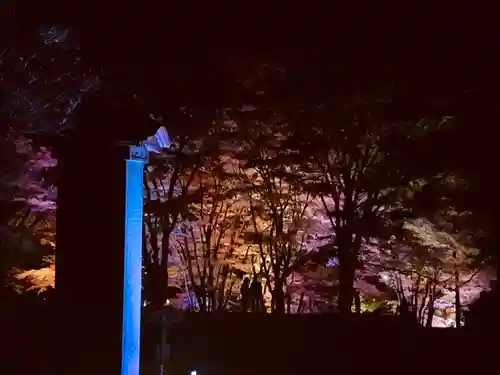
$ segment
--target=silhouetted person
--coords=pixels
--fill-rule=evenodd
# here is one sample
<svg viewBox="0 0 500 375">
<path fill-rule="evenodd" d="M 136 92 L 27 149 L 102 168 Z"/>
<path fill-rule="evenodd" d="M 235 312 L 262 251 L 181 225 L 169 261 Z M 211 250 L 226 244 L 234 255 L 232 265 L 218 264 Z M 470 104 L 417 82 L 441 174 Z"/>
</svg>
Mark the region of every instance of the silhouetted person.
<svg viewBox="0 0 500 375">
<path fill-rule="evenodd" d="M 245 277 L 242 284 L 240 291 L 241 297 L 241 307 L 243 312 L 247 312 L 251 304 L 251 299 L 252 299 L 250 287 L 250 279 L 247 277 Z"/>
<path fill-rule="evenodd" d="M 261 312 L 263 309 L 263 301 L 262 286 L 260 281 L 256 278 L 254 278 L 251 285 L 250 290 L 251 288 L 252 304 L 252 311 L 255 312 Z"/>
</svg>

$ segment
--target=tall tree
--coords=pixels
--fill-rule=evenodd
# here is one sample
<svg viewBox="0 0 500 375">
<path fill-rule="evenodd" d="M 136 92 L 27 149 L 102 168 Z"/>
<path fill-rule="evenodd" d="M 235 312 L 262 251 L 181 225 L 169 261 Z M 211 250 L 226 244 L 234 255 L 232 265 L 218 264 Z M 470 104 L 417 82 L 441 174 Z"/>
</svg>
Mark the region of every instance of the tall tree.
<svg viewBox="0 0 500 375">
<path fill-rule="evenodd" d="M 7 241 L 5 256 L 13 255 L 12 259 L 3 263 L 17 268 L 15 276 L 24 280 L 28 288 L 53 286 L 54 277 L 55 215 L 57 190 L 54 183 L 54 167 L 57 162 L 52 156 L 47 138 L 75 127 L 73 115 L 85 93 L 98 86 L 98 81 L 84 62 L 76 41 L 67 29 L 54 26 L 36 28 L 28 33 L 21 33 L 25 38 L 21 41 L 20 34 L 15 34 L 15 39 L 7 36 L 0 52 L 0 133 L 7 148 L 1 147 L 5 157 L 1 164 L 7 171 L 1 171 L 2 218 Z M 18 242 L 32 243 L 26 255 L 26 247 Z"/>
<path fill-rule="evenodd" d="M 55 204 L 56 190 L 53 183 L 48 176 L 50 170 L 56 165 L 56 161 L 51 157 L 50 149 L 35 147 L 30 140 L 24 138 L 12 139 L 7 137 L 3 143 L 12 147 L 3 148 L 5 165 L 11 168 L 0 176 L 0 189 L 2 193 L 0 208 L 2 215 L 0 219 L 0 241 L 2 245 L 2 277 L 7 289 L 15 289 L 21 291 L 53 287 L 54 279 L 53 259 L 55 243 Z"/>
<path fill-rule="evenodd" d="M 419 149 L 425 141 L 430 141 L 429 133 L 438 132 L 448 122 L 448 118 L 423 118 L 416 122 L 408 116 L 402 119 L 390 110 L 394 104 L 387 100 L 363 101 L 357 99 L 346 105 L 323 105 L 298 114 L 296 124 L 299 148 L 304 167 L 308 168 L 310 178 L 309 185 L 310 191 L 322 201 L 328 215 L 332 229 L 332 252 L 338 258 L 339 278 L 339 308 L 341 313 L 349 315 L 355 293 L 353 287 L 356 269 L 359 265 L 359 256 L 365 239 L 379 235 L 387 216 L 394 212 L 409 183 L 424 176 L 438 173 L 423 162 L 431 155 L 421 155 Z"/>
<path fill-rule="evenodd" d="M 240 189 L 246 196 L 251 223 L 247 233 L 247 241 L 253 245 L 258 276 L 262 277 L 271 296 L 271 311 L 279 313 L 290 312 L 292 275 L 306 264 L 308 250 L 307 241 L 312 228 L 312 220 L 306 215 L 311 195 L 303 189 L 301 184 L 303 176 L 299 166 L 294 164 L 291 155 L 288 150 L 282 148 L 287 135 L 280 132 L 280 128 L 269 124 L 256 124 L 242 141 L 242 145 L 236 155 L 239 161 L 237 175 L 241 182 Z"/>
<path fill-rule="evenodd" d="M 85 64 L 80 50 L 75 39 L 68 29 L 55 26 L 37 28 L 35 35 L 31 35 L 29 47 L 15 44 L 6 46 L 0 53 L 0 90 L 2 91 L 3 101 L 1 108 L 4 121 L 1 126 L 9 126 L 12 130 L 26 134 L 37 135 L 58 134 L 74 127 L 74 115 L 85 94 L 91 90 L 99 87 L 99 81 L 96 75 Z"/>
<path fill-rule="evenodd" d="M 364 253 L 361 258 L 365 272 L 378 274 L 381 278 L 382 283 L 390 286 L 395 293 L 392 298 L 388 292 L 389 299 L 396 297 L 401 315 L 411 316 L 414 321 L 430 327 L 441 311 L 452 308 L 454 309 L 458 327 L 461 321 L 462 304 L 470 303 L 475 294 L 483 287 L 481 270 L 476 263 L 477 249 L 471 248 L 467 242 L 448 228 L 442 228 L 428 220 L 421 218 L 405 221 L 402 230 L 397 232 L 387 241 L 374 241 Z"/>
</svg>

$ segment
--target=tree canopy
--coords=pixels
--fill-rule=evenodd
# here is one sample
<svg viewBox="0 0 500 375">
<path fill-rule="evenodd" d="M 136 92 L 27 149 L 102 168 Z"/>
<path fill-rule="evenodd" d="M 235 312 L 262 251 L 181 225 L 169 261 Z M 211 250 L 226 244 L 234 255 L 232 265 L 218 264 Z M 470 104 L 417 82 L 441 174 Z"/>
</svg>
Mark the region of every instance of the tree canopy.
<svg viewBox="0 0 500 375">
<path fill-rule="evenodd" d="M 421 324 L 431 324 L 443 295 L 451 296 L 456 310 L 469 301 L 465 289 L 487 275 L 486 258 L 499 270 L 496 206 L 491 200 L 497 185 L 486 166 L 494 137 L 487 127 L 494 120 L 492 85 L 475 69 L 468 69 L 468 62 L 484 53 L 476 46 L 473 57 L 459 58 L 452 45 L 441 51 L 436 40 L 427 49 L 434 59 L 420 56 L 417 47 L 399 60 L 383 43 L 365 44 L 364 52 L 344 53 L 353 41 L 321 50 L 290 36 L 296 48 L 252 49 L 245 53 L 236 46 L 242 40 L 226 31 L 220 49 L 209 43 L 222 36 L 212 28 L 207 13 L 195 30 L 173 21 L 174 9 L 167 15 L 159 12 L 148 22 L 159 26 L 147 30 L 133 26 L 153 14 L 146 7 L 98 12 L 91 2 L 79 8 L 60 5 L 49 18 L 46 3 L 29 6 L 22 2 L 15 4 L 16 37 L 2 36 L 7 48 L 1 50 L 2 129 L 2 156 L 12 168 L 4 172 L 0 188 L 8 192 L 5 208 L 13 202 L 24 204 L 10 219 L 23 211 L 35 216 L 53 209 L 54 198 L 46 172 L 50 149 L 26 139 L 26 135 L 63 134 L 75 126 L 75 115 L 89 123 L 98 116 L 167 125 L 173 146 L 153 158 L 146 174 L 146 211 L 145 294 L 153 304 L 163 304 L 169 282 L 185 289 L 190 308 L 212 311 L 239 308 L 238 293 L 245 276 L 262 282 L 265 306 L 273 313 L 319 311 L 337 308 L 345 315 L 374 299 L 401 306 L 407 304 Z M 228 19 L 227 29 L 243 30 L 249 16 L 240 12 L 240 17 Z M 79 106 L 90 96 L 99 103 L 98 110 Z M 247 39 L 268 35 L 273 40 L 266 26 Z M 79 22 L 92 13 L 92 25 Z M 323 37 L 318 29 L 307 35 Z M 29 144 L 29 152 L 18 149 Z M 437 40 L 448 42 L 446 34 Z"/>
</svg>

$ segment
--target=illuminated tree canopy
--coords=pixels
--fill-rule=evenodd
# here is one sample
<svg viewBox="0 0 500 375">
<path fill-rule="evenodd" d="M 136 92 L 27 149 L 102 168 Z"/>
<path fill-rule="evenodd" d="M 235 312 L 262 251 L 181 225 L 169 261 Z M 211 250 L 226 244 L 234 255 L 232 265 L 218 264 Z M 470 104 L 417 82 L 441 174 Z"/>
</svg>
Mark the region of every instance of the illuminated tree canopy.
<svg viewBox="0 0 500 375">
<path fill-rule="evenodd" d="M 203 69 L 185 68 L 178 60 L 161 68 L 158 60 L 150 70 L 139 67 L 134 53 L 135 76 L 116 68 L 116 62 L 97 58 L 98 36 L 81 31 L 82 40 L 77 39 L 69 26 L 38 26 L 34 44 L 0 51 L 2 100 L 1 115 L 2 142 L 9 146 L 3 156 L 15 169 L 2 171 L 1 189 L 7 193 L 2 205 L 11 209 L 2 227 L 4 244 L 23 229 L 42 247 L 37 253 L 43 264 L 30 267 L 11 262 L 5 276 L 15 272 L 15 279 L 33 280 L 37 270 L 53 270 L 55 227 L 53 213 L 57 191 L 50 172 L 57 162 L 51 158 L 50 145 L 39 143 L 46 134 L 63 134 L 73 128 L 81 101 L 91 93 L 126 102 L 114 107 L 140 106 L 150 121 L 166 125 L 173 144 L 152 157 L 146 172 L 144 294 L 148 304 L 163 305 L 167 285 L 177 285 L 185 291 L 187 308 L 206 311 L 239 310 L 240 288 L 245 277 L 261 279 L 267 311 L 275 313 L 332 311 L 351 312 L 357 304 L 363 312 L 380 305 L 393 312 L 405 301 L 421 324 L 428 325 L 471 302 L 486 284 L 491 272 L 487 261 L 497 255 L 491 252 L 492 230 L 485 222 L 491 213 L 484 205 L 479 208 L 470 201 L 484 181 L 471 178 L 470 169 L 453 163 L 447 151 L 453 145 L 453 156 L 457 156 L 463 128 L 469 115 L 456 108 L 469 98 L 461 88 L 447 96 L 444 84 L 434 91 L 413 81 L 400 83 L 394 75 L 385 82 L 363 86 L 360 78 L 351 86 L 341 79 L 343 72 L 329 73 L 324 66 L 316 72 L 282 56 L 251 58 L 234 54 L 218 58 Z M 155 93 L 170 85 L 181 88 L 183 82 L 189 83 L 174 101 Z M 307 82 L 318 82 L 325 78 L 326 88 L 312 92 Z M 44 275 L 41 289 L 50 284 L 54 277 Z M 141 77 L 149 77 L 147 88 L 139 89 Z M 189 94 L 199 84 L 199 96 Z"/>
</svg>

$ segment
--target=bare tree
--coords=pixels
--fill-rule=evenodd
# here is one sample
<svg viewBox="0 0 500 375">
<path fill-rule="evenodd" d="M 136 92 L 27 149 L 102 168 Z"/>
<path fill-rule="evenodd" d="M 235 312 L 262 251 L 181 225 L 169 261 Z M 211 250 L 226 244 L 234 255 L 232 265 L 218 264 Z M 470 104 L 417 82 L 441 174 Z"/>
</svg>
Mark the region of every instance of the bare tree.
<svg viewBox="0 0 500 375">
<path fill-rule="evenodd" d="M 383 100 L 363 102 L 355 100 L 350 105 L 338 106 L 321 106 L 298 116 L 296 131 L 297 156 L 302 162 L 303 169 L 309 171 L 310 183 L 310 191 L 323 202 L 332 229 L 331 252 L 338 260 L 339 280 L 339 311 L 344 314 L 350 314 L 355 292 L 353 286 L 364 240 L 384 234 L 386 221 L 393 211 L 401 209 L 400 201 L 409 185 L 422 176 L 435 173 L 430 166 L 426 169 L 421 162 L 414 164 L 417 146 L 431 130 L 439 130 L 442 124 L 446 123 L 447 119 L 436 121 L 425 119 L 415 123 L 385 120 L 381 110 L 389 103 Z M 411 163 L 410 167 L 404 163 Z"/>
<path fill-rule="evenodd" d="M 198 192 L 198 199 L 190 204 L 191 220 L 184 220 L 178 226 L 183 235 L 176 242 L 176 249 L 188 277 L 189 287 L 194 293 L 200 311 L 218 311 L 228 309 L 230 303 L 237 295 L 237 286 L 244 272 L 241 263 L 245 255 L 240 253 L 244 247 L 241 237 L 241 233 L 246 226 L 244 218 L 246 208 L 241 198 L 234 189 L 234 182 L 226 172 L 224 164 L 216 162 L 213 166 L 202 171 L 194 185 Z"/>
<path fill-rule="evenodd" d="M 460 324 L 462 302 L 468 300 L 461 295 L 461 290 L 475 279 L 481 269 L 476 267 L 475 260 L 477 249 L 469 248 L 458 240 L 454 234 L 450 234 L 435 227 L 430 221 L 420 218 L 405 222 L 399 238 L 394 238 L 391 243 L 379 244 L 374 256 L 378 261 L 378 265 L 366 253 L 363 258 L 365 267 L 382 273 L 388 283 L 396 292 L 400 310 L 407 308 L 415 321 L 428 327 L 432 326 L 435 315 L 439 315 L 443 305 L 454 307 L 458 328 Z"/>
<path fill-rule="evenodd" d="M 248 201 L 251 226 L 246 234 L 246 239 L 251 243 L 254 254 L 253 260 L 255 276 L 264 278 L 265 287 L 271 295 L 271 311 L 279 313 L 290 312 L 292 299 L 290 285 L 293 276 L 307 261 L 307 237 L 312 227 L 310 218 L 305 217 L 311 196 L 302 188 L 302 172 L 294 163 L 287 150 L 282 148 L 283 135 L 271 128 L 261 128 L 257 138 L 248 138 L 239 156 L 240 161 L 238 175 L 241 180 L 241 191 L 245 192 Z"/>
</svg>

